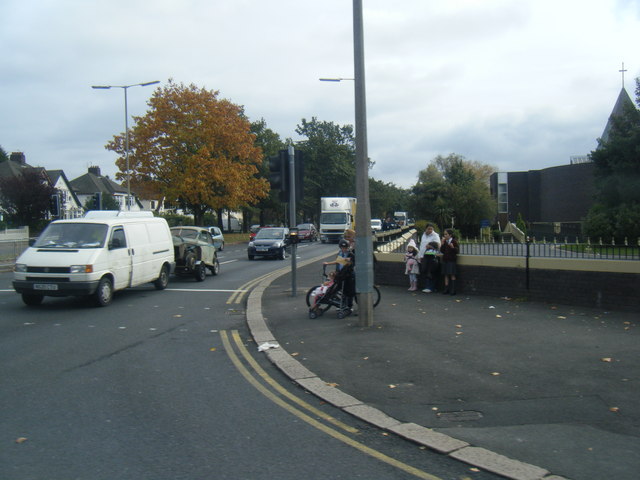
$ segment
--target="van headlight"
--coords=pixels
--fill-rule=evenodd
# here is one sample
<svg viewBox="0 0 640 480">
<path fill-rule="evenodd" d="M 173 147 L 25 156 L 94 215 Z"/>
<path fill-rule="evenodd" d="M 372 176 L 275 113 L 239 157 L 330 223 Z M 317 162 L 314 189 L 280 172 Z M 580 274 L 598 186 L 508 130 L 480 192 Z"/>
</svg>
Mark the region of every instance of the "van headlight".
<svg viewBox="0 0 640 480">
<path fill-rule="evenodd" d="M 14 272 L 26 273 L 27 271 L 27 265 L 25 264 L 20 264 L 16 263 L 14 267 Z"/>
<path fill-rule="evenodd" d="M 93 265 L 71 265 L 70 268 L 70 273 L 92 273 L 93 271 Z"/>
</svg>

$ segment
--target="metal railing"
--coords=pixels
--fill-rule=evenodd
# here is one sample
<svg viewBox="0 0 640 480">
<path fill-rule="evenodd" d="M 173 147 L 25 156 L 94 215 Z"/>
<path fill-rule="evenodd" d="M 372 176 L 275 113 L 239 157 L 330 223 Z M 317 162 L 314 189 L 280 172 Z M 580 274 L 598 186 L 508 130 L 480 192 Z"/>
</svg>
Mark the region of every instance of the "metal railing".
<svg viewBox="0 0 640 480">
<path fill-rule="evenodd" d="M 0 265 L 5 264 L 10 264 L 14 263 L 17 258 L 28 246 L 29 241 L 28 240 L 0 240 Z"/>
<path fill-rule="evenodd" d="M 562 242 L 555 238 L 551 241 L 530 239 L 526 243 L 514 242 L 483 242 L 476 239 L 463 239 L 460 243 L 460 255 L 520 257 L 594 259 L 617 260 L 640 260 L 640 238 L 633 244 L 629 244 L 628 239 L 616 244 L 613 238 L 609 244 L 599 239 L 596 243 L 592 241 L 571 243 L 567 237 Z M 388 249 L 381 243 L 377 245 L 377 251 L 393 253 L 404 253 L 408 240 L 403 241 L 399 238 L 388 242 Z"/>
</svg>

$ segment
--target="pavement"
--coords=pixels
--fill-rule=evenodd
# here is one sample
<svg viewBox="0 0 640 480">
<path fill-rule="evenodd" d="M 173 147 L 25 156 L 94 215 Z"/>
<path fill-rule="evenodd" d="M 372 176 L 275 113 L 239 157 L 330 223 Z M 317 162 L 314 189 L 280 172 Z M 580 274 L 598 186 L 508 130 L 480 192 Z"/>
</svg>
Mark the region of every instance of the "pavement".
<svg viewBox="0 0 640 480">
<path fill-rule="evenodd" d="M 279 345 L 263 351 L 275 365 L 306 390 L 365 421 L 458 460 L 505 477 L 520 480 L 597 479 L 636 480 L 640 474 L 640 341 L 639 313 L 606 311 L 484 296 L 430 294 L 406 291 L 409 286 L 380 286 L 382 300 L 374 312 L 373 327 L 360 327 L 357 314 L 340 320 L 333 308 L 311 321 L 305 301 L 306 290 L 321 282 L 321 257 L 297 264 L 296 295 L 292 295 L 291 275 L 282 269 L 261 281 L 249 296 L 246 320 L 257 344 Z"/>
</svg>

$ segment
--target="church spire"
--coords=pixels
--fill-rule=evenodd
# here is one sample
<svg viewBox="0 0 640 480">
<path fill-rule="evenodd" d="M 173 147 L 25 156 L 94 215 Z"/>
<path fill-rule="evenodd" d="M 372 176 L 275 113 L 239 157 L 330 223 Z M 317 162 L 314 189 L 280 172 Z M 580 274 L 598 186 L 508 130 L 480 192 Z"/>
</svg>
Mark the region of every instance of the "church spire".
<svg viewBox="0 0 640 480">
<path fill-rule="evenodd" d="M 622 88 L 624 89 L 625 86 L 624 81 L 624 75 L 627 70 L 624 67 L 624 62 L 622 62 L 622 68 L 618 71 L 621 73 L 622 77 Z"/>
</svg>

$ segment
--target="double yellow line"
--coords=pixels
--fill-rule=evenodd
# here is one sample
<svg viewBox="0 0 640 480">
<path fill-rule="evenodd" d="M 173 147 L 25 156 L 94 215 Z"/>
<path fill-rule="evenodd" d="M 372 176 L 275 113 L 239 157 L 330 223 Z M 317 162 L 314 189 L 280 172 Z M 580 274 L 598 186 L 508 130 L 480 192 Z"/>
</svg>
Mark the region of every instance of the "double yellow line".
<svg viewBox="0 0 640 480">
<path fill-rule="evenodd" d="M 231 361 L 243 377 L 262 394 L 276 404 L 306 423 L 340 441 L 370 456 L 424 480 L 442 480 L 437 477 L 404 463 L 354 440 L 345 434 L 313 418 L 309 414 L 289 403 L 285 399 L 297 405 L 316 417 L 321 419 L 350 434 L 357 434 L 358 430 L 317 409 L 289 392 L 272 378 L 258 364 L 248 351 L 236 330 L 230 331 L 234 344 L 232 345 L 227 331 L 223 330 L 220 333 L 223 345 Z M 239 351 L 243 359 L 253 370 L 259 378 L 253 375 L 236 353 L 234 347 Z M 272 392 L 264 383 L 273 389 Z"/>
</svg>

